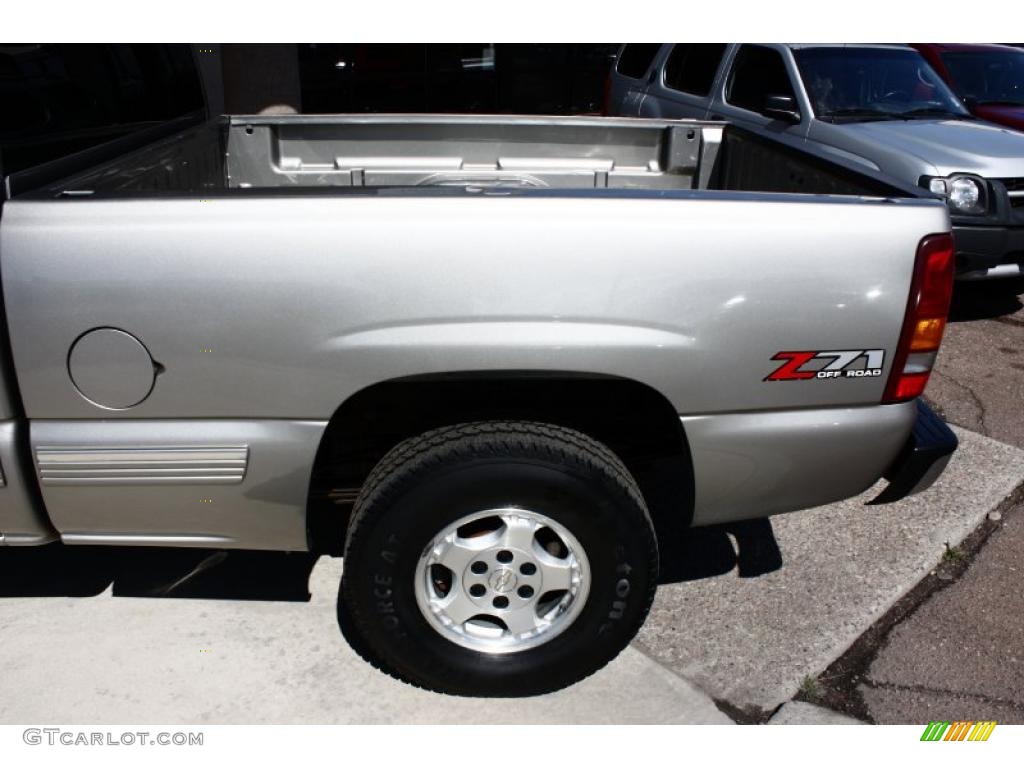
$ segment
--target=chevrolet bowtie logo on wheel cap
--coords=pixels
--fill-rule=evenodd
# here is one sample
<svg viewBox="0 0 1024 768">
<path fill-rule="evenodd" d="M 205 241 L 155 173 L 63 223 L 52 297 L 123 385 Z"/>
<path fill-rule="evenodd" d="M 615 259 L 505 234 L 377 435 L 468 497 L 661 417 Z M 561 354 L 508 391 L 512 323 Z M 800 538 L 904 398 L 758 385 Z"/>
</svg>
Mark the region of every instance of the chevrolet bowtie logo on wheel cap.
<svg viewBox="0 0 1024 768">
<path fill-rule="evenodd" d="M 920 741 L 987 741 L 997 723 L 993 721 L 955 721 L 951 723 L 947 721 L 930 721 L 921 737 Z"/>
</svg>

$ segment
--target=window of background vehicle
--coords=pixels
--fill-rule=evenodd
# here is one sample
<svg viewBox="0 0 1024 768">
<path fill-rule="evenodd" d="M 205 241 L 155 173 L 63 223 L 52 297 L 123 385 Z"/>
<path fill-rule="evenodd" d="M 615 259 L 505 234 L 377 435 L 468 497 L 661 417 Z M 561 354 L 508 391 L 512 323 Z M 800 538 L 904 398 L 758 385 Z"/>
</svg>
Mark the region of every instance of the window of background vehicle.
<svg viewBox="0 0 1024 768">
<path fill-rule="evenodd" d="M 742 45 L 733 62 L 729 77 L 726 98 L 730 104 L 759 113 L 764 109 L 767 96 L 772 95 L 795 97 L 791 82 L 782 57 L 777 50 L 755 45 Z"/>
<path fill-rule="evenodd" d="M 644 77 L 661 46 L 660 44 L 626 44 L 617 60 L 616 71 L 625 76 L 638 79 Z"/>
<path fill-rule="evenodd" d="M 1008 50 L 1004 51 L 951 52 L 943 53 L 941 57 L 951 75 L 958 93 L 963 97 L 973 97 L 979 104 L 994 103 L 1024 105 L 1024 51 Z"/>
<path fill-rule="evenodd" d="M 699 96 L 705 96 L 709 93 L 726 47 L 726 44 L 675 44 L 665 65 L 665 85 L 671 89 Z"/>
<path fill-rule="evenodd" d="M 801 77 L 816 114 L 820 117 L 839 116 L 857 119 L 858 114 L 876 119 L 915 113 L 914 117 L 925 118 L 940 115 L 969 116 L 950 89 L 917 51 L 897 48 L 835 46 L 796 49 L 794 54 Z"/>
</svg>

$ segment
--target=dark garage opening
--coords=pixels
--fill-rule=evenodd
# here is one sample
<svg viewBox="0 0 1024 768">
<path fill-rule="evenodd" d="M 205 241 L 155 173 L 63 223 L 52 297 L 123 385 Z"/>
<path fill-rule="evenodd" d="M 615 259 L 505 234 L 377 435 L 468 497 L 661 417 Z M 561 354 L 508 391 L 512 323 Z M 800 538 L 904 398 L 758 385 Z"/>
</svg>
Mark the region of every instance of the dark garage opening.
<svg viewBox="0 0 1024 768">
<path fill-rule="evenodd" d="M 605 80 L 618 44 L 300 44 L 298 50 L 303 113 L 388 112 L 594 114 L 601 111 Z"/>
</svg>

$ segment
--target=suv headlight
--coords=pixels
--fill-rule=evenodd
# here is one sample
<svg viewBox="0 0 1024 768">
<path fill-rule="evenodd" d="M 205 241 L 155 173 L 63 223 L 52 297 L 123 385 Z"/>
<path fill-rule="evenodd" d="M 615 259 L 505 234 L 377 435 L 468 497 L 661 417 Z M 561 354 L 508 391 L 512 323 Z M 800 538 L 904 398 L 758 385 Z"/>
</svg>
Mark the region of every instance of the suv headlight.
<svg viewBox="0 0 1024 768">
<path fill-rule="evenodd" d="M 983 214 L 988 210 L 987 191 L 987 185 L 980 177 L 958 174 L 954 174 L 947 178 L 935 177 L 923 177 L 921 181 L 922 186 L 926 186 L 932 193 L 945 197 L 951 209 L 956 213 L 971 214 Z"/>
</svg>

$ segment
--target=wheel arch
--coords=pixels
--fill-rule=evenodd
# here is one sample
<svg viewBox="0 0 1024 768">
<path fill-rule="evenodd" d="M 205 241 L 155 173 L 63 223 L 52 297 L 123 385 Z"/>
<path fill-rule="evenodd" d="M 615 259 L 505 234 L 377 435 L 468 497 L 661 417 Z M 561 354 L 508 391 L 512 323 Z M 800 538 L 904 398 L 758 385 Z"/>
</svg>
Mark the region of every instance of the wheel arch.
<svg viewBox="0 0 1024 768">
<path fill-rule="evenodd" d="M 457 423 L 488 420 L 525 420 L 545 422 L 578 430 L 609 446 L 636 478 L 661 541 L 678 535 L 691 524 L 694 506 L 694 471 L 688 440 L 675 408 L 662 393 L 636 380 L 608 375 L 572 372 L 507 370 L 503 371 L 461 371 L 421 375 L 384 380 L 357 391 L 338 406 L 323 433 L 312 470 L 307 506 L 307 528 L 310 550 L 340 554 L 349 517 L 358 491 L 373 466 L 398 442 L 431 429 Z"/>
</svg>

